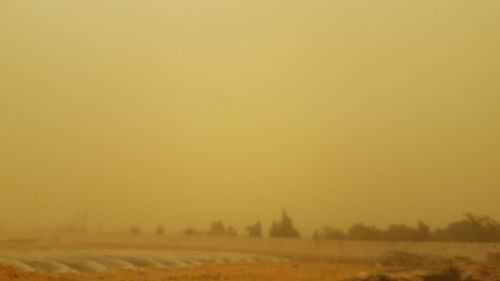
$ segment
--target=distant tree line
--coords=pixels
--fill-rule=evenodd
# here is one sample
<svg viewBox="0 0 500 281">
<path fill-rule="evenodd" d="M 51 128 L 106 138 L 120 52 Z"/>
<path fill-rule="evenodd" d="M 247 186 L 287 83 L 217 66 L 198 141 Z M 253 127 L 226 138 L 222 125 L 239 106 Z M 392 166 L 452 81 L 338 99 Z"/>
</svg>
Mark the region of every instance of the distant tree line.
<svg viewBox="0 0 500 281">
<path fill-rule="evenodd" d="M 211 223 L 210 227 L 208 231 L 198 231 L 190 227 L 189 227 L 183 231 L 183 234 L 188 235 L 207 235 L 228 236 L 237 236 L 238 234 L 236 230 L 231 226 L 225 226 L 225 225 L 222 220 L 218 220 Z"/>
<path fill-rule="evenodd" d="M 438 228 L 432 231 L 427 224 L 420 222 L 415 227 L 402 224 L 394 224 L 385 229 L 380 229 L 375 226 L 359 223 L 353 225 L 346 231 L 327 226 L 315 231 L 313 235 L 314 239 L 357 240 L 380 241 L 445 241 L 468 242 L 500 242 L 500 223 L 487 216 L 480 216 L 467 213 L 464 219 L 449 224 L 444 228 Z"/>
<path fill-rule="evenodd" d="M 340 229 L 329 226 L 325 226 L 315 231 L 313 235 L 313 239 L 340 240 L 392 241 L 445 241 L 468 242 L 500 242 L 500 223 L 490 217 L 466 213 L 464 219 L 449 223 L 445 228 L 437 228 L 433 230 L 428 225 L 423 222 L 418 222 L 415 226 L 411 226 L 404 224 L 393 224 L 386 228 L 382 229 L 372 225 L 368 225 L 361 223 L 354 224 L 345 231 Z M 270 226 L 268 232 L 269 237 L 294 238 L 300 238 L 301 236 L 287 212 L 283 210 L 281 219 L 273 221 Z M 225 225 L 222 220 L 218 220 L 211 223 L 208 230 L 204 231 L 199 231 L 193 228 L 189 227 L 182 232 L 186 235 L 205 235 L 228 236 L 237 236 L 238 233 L 234 227 Z M 264 236 L 262 223 L 258 221 L 245 227 L 246 235 L 250 237 L 260 237 Z M 129 229 L 130 234 L 142 234 L 142 229 L 138 226 L 134 226 Z M 155 234 L 162 235 L 166 232 L 164 226 L 160 224 L 155 230 Z"/>
<path fill-rule="evenodd" d="M 292 220 L 288 214 L 284 211 L 283 211 L 281 220 L 275 221 L 274 220 L 269 230 L 269 237 L 295 238 L 299 238 L 300 236 L 299 232 L 295 227 Z M 234 228 L 230 226 L 226 227 L 223 222 L 220 220 L 212 223 L 208 231 L 198 231 L 190 227 L 189 227 L 182 232 L 186 235 L 198 235 L 203 234 L 207 235 L 230 236 L 237 236 L 237 232 Z M 262 229 L 262 225 L 260 221 L 253 224 L 246 227 L 246 234 L 251 237 L 263 237 Z"/>
</svg>

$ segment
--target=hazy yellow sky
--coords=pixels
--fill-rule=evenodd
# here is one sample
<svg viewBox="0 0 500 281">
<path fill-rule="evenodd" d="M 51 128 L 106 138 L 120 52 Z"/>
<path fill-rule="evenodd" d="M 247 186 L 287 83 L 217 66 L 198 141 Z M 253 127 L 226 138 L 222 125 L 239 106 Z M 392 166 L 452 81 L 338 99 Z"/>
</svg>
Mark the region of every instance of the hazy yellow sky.
<svg viewBox="0 0 500 281">
<path fill-rule="evenodd" d="M 469 1 L 323 0 L 310 1 L 246 0 L 122 0 L 118 1 L 84 0 L 1 0 L 0 9 L 0 228 L 57 226 L 87 208 L 91 227 L 123 228 L 135 224 L 151 229 L 160 221 L 172 232 L 190 225 L 201 229 L 217 218 L 240 228 L 260 219 L 265 227 L 286 208 L 304 233 L 327 223 L 342 227 L 359 221 L 385 226 L 390 223 L 423 220 L 436 227 L 458 218 L 466 211 L 500 217 L 500 0 Z"/>
</svg>

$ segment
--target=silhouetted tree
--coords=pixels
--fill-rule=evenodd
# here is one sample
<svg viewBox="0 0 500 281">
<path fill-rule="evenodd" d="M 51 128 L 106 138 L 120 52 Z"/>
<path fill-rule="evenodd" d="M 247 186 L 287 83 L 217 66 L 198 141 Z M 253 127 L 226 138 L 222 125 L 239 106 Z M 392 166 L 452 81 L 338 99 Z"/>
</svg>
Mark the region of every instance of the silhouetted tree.
<svg viewBox="0 0 500 281">
<path fill-rule="evenodd" d="M 260 222 L 261 221 L 259 221 L 252 225 L 251 225 L 246 228 L 247 232 L 250 237 L 261 237 L 262 235 L 262 226 Z"/>
<path fill-rule="evenodd" d="M 313 238 L 320 239 L 342 239 L 344 238 L 354 240 L 370 240 L 375 241 L 379 240 L 390 241 L 450 241 L 473 242 L 500 242 L 500 223 L 487 216 L 482 216 L 466 213 L 465 219 L 448 224 L 446 228 L 438 228 L 433 231 L 428 225 L 420 221 L 416 227 L 408 226 L 404 224 L 396 224 L 390 225 L 386 230 L 381 230 L 374 226 L 370 226 L 360 223 L 352 225 L 348 230 L 347 235 L 340 230 L 327 227 L 317 230 L 313 233 Z M 272 226 L 277 229 L 279 225 L 275 222 Z"/>
<path fill-rule="evenodd" d="M 429 226 L 421 221 L 419 223 L 418 221 L 416 236 L 416 241 L 427 241 L 431 240 L 432 236 Z"/>
<path fill-rule="evenodd" d="M 225 227 L 223 222 L 220 220 L 212 223 L 210 229 L 207 233 L 207 234 L 212 235 L 231 236 L 236 236 L 237 234 L 236 230 L 231 226 Z"/>
<path fill-rule="evenodd" d="M 443 238 L 447 240 L 456 241 L 461 241 L 465 242 L 469 241 L 484 242 L 496 242 L 500 241 L 500 224 L 496 221 L 487 216 L 479 216 L 467 213 L 464 220 L 459 221 L 451 223 L 443 230 Z"/>
<path fill-rule="evenodd" d="M 435 241 L 446 241 L 447 239 L 445 232 L 442 228 L 437 228 L 432 232 L 431 233 L 431 239 Z"/>
<path fill-rule="evenodd" d="M 287 211 L 283 211 L 282 217 L 281 221 L 277 221 L 279 222 L 274 221 L 271 226 L 269 233 L 270 237 L 274 237 L 295 238 L 299 238 L 300 236 L 299 232 L 296 230 L 291 219 L 286 212 Z"/>
<path fill-rule="evenodd" d="M 416 240 L 417 234 L 417 230 L 414 228 L 409 227 L 404 224 L 397 224 L 393 225 L 390 225 L 383 235 L 384 240 L 395 241 L 412 241 Z"/>
<path fill-rule="evenodd" d="M 159 224 L 156 229 L 155 232 L 155 234 L 161 235 L 165 234 L 165 229 L 163 225 L 161 224 Z"/>
<path fill-rule="evenodd" d="M 237 236 L 238 234 L 236 230 L 231 226 L 228 226 L 226 230 L 226 231 L 225 235 L 230 236 Z"/>
<path fill-rule="evenodd" d="M 222 221 L 219 220 L 212 223 L 210 228 L 207 234 L 214 235 L 224 235 L 226 230 L 225 231 L 225 227 Z"/>
</svg>

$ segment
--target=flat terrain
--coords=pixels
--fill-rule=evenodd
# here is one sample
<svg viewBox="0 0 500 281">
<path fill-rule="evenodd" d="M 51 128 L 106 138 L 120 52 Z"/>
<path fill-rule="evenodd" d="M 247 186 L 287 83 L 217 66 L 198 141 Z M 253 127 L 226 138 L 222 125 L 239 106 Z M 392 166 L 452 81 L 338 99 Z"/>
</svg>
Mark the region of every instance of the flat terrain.
<svg viewBox="0 0 500 281">
<path fill-rule="evenodd" d="M 27 272 L 64 273 L 99 272 L 108 270 L 129 269 L 134 270 L 154 267 L 155 268 L 189 267 L 212 264 L 238 263 L 261 262 L 279 262 L 286 261 L 286 259 L 270 256 L 229 252 L 203 251 L 169 250 L 111 249 L 96 249 L 92 250 L 44 250 L 0 251 L 0 264 L 12 266 L 22 271 Z"/>
<path fill-rule="evenodd" d="M 0 280 L 16 280 L 20 281 L 29 280 L 91 281 L 103 280 L 116 281 L 132 280 L 137 281 L 142 280 L 146 281 L 189 280 L 231 280 L 235 281 L 252 280 L 258 281 L 262 280 L 286 280 L 291 281 L 316 280 L 320 281 L 337 280 L 344 280 L 350 278 L 366 276 L 371 273 L 378 270 L 375 267 L 344 263 L 335 263 L 323 261 L 292 261 L 294 262 L 272 263 L 224 264 L 198 266 L 187 268 L 178 268 L 158 269 L 152 268 L 140 270 L 126 270 L 108 271 L 97 273 L 63 274 L 31 273 L 25 273 L 16 271 L 11 268 L 4 267 L 0 269 Z M 411 270 L 405 272 L 391 273 L 392 276 L 405 276 L 410 277 L 423 272 L 421 271 Z M 381 274 L 383 270 L 379 270 Z"/>
<path fill-rule="evenodd" d="M 464 276 L 472 275 L 476 280 L 489 281 L 498 280 L 500 276 L 496 267 L 485 264 L 483 254 L 489 250 L 494 252 L 497 245 L 475 244 L 455 244 L 379 243 L 324 241 L 277 239 L 264 239 L 213 237 L 150 236 L 146 235 L 132 236 L 128 235 L 118 236 L 108 235 L 99 237 L 93 236 L 71 236 L 1 239 L 0 252 L 4 254 L 11 252 L 51 251 L 66 252 L 74 251 L 117 250 L 135 251 L 182 250 L 226 251 L 256 255 L 268 255 L 287 259 L 286 261 L 270 262 L 265 260 L 215 264 L 209 264 L 193 266 L 160 268 L 147 266 L 134 269 L 115 269 L 98 272 L 60 273 L 23 272 L 7 266 L 0 266 L 0 280 L 36 281 L 55 280 L 65 281 L 96 280 L 124 281 L 187 280 L 238 280 L 256 281 L 265 280 L 282 281 L 306 280 L 313 281 L 344 280 L 354 278 L 360 278 L 380 274 L 393 278 L 406 278 L 406 280 L 422 280 L 419 276 L 444 270 L 451 265 L 458 267 Z M 465 255 L 457 257 L 452 254 L 472 252 L 472 256 Z M 473 259 L 478 257 L 484 260 Z"/>
</svg>

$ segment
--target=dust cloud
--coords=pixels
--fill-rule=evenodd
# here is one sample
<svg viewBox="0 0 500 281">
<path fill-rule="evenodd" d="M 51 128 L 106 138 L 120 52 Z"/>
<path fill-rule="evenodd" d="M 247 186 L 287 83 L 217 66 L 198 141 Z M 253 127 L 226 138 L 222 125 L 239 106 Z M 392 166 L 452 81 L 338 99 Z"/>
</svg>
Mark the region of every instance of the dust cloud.
<svg viewBox="0 0 500 281">
<path fill-rule="evenodd" d="M 445 257 L 465 256 L 484 261 L 500 239 L 500 209 L 497 199 L 500 195 L 500 55 L 500 1 L 346 1 L 264 1 L 188 0 L 184 1 L 8 0 L 0 2 L 0 247 L 4 249 L 81 249 L 113 247 L 212 249 L 293 255 L 380 256 L 388 249 L 430 256 L 437 251 Z"/>
</svg>

